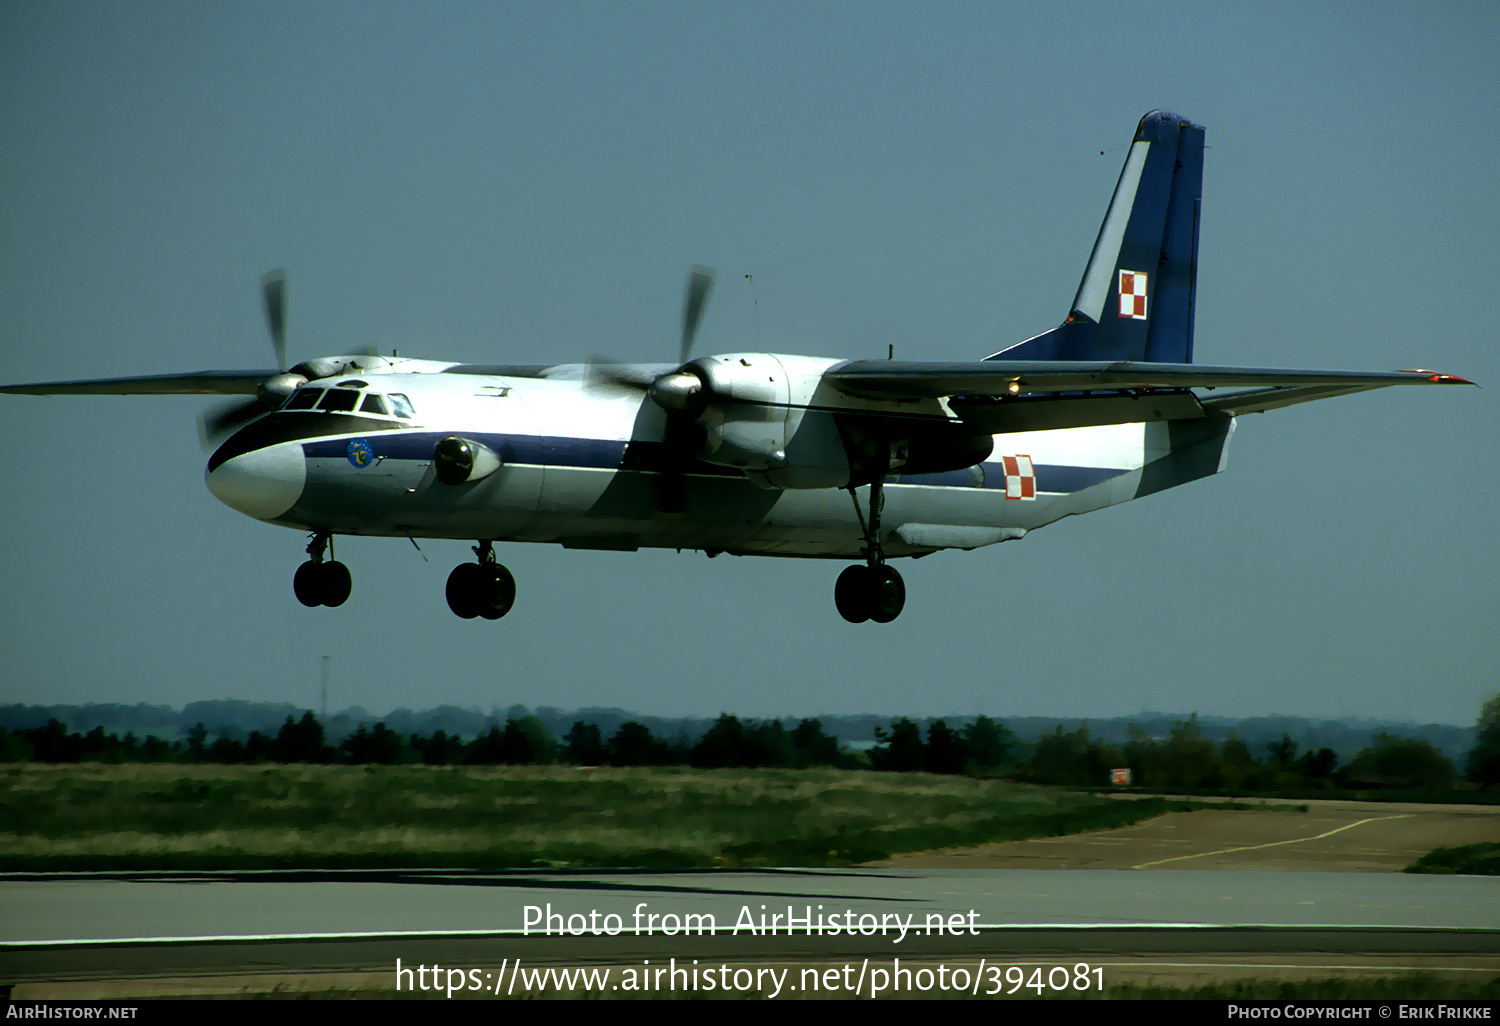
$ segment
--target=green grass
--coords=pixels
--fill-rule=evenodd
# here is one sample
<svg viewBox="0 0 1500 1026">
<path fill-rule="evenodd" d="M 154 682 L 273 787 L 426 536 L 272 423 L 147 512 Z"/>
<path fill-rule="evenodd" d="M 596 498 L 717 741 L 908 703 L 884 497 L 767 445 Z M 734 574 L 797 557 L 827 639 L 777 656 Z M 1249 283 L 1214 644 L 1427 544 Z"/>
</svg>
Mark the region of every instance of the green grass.
<svg viewBox="0 0 1500 1026">
<path fill-rule="evenodd" d="M 1409 873 L 1490 875 L 1500 875 L 1500 843 L 1478 843 L 1462 846 L 1438 848 L 1406 867 L 1403 871 Z"/>
<path fill-rule="evenodd" d="M 50 765 L 18 764 L 0 767 L 0 870 L 469 867 L 473 868 L 578 867 L 839 866 L 869 861 L 902 852 L 1111 828 L 1199 805 L 1155 799 L 1119 801 L 1051 788 L 947 776 L 818 770 L 721 770 L 546 767 Z"/>
</svg>

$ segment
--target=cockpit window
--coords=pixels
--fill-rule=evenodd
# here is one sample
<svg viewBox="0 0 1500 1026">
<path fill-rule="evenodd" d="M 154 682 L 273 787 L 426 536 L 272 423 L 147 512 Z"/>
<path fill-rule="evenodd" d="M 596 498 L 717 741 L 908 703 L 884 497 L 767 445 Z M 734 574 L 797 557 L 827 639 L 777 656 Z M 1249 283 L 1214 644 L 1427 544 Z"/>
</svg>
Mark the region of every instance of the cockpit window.
<svg viewBox="0 0 1500 1026">
<path fill-rule="evenodd" d="M 358 392 L 353 390 L 336 388 L 329 390 L 318 405 L 318 409 L 329 412 L 344 412 L 353 411 L 359 396 Z"/>
<path fill-rule="evenodd" d="M 318 411 L 336 413 L 354 412 L 384 418 L 414 419 L 414 410 L 407 396 L 397 393 L 387 395 L 376 392 L 363 392 L 348 386 L 357 384 L 364 388 L 369 388 L 367 382 L 338 382 L 333 388 L 303 387 L 295 390 L 280 409 L 290 411 Z"/>
</svg>

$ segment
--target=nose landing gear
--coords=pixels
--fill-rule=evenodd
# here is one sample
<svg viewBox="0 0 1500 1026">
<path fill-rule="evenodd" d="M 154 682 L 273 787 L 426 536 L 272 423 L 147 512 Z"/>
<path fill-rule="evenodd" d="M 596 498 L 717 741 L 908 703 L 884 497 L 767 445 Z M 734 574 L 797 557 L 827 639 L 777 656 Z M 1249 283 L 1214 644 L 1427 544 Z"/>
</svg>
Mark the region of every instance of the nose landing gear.
<svg viewBox="0 0 1500 1026">
<path fill-rule="evenodd" d="M 483 541 L 474 548 L 478 562 L 461 564 L 452 571 L 447 581 L 446 596 L 451 610 L 461 618 L 472 619 L 477 616 L 494 621 L 506 615 L 512 608 L 516 594 L 515 580 L 507 568 L 496 561 L 491 542 Z"/>
<path fill-rule="evenodd" d="M 293 583 L 295 595 L 303 605 L 310 607 L 322 606 L 335 607 L 342 605 L 350 596 L 352 585 L 352 578 L 347 566 L 335 560 L 324 561 L 325 550 L 331 554 L 331 535 L 325 532 L 317 532 L 306 549 L 310 559 L 300 565 L 295 574 Z"/>
</svg>

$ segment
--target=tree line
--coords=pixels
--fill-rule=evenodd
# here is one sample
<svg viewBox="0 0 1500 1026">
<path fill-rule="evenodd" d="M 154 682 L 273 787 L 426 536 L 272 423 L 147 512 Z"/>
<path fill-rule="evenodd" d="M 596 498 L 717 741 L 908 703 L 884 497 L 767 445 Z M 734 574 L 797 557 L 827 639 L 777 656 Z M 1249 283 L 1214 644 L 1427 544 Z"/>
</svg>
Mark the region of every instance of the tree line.
<svg viewBox="0 0 1500 1026">
<path fill-rule="evenodd" d="M 38 705 L 0 704 L 0 728 L 13 730 L 43 727 L 55 717 L 71 730 L 84 732 L 101 725 L 106 733 L 182 740 L 197 723 L 206 724 L 213 737 L 221 735 L 244 742 L 253 729 L 274 738 L 289 715 L 299 720 L 307 705 L 223 699 L 191 702 L 182 707 L 103 703 Z M 597 725 L 608 740 L 627 722 L 639 722 L 660 737 L 700 739 L 716 722 L 714 717 L 661 717 L 613 707 L 588 707 L 566 710 L 544 705 L 530 707 L 518 703 L 505 707 L 460 707 L 446 704 L 424 709 L 397 708 L 378 714 L 356 705 L 318 715 L 329 741 L 336 744 L 363 724 L 369 727 L 382 721 L 389 730 L 430 737 L 439 730 L 470 740 L 511 718 L 535 717 L 556 737 L 562 738 L 578 720 Z M 1476 727 L 1345 718 L 1334 720 L 1280 715 L 1243 718 L 1198 716 L 1203 733 L 1221 743 L 1232 731 L 1258 754 L 1285 734 L 1313 752 L 1327 746 L 1346 761 L 1371 743 L 1380 730 L 1427 741 L 1460 766 L 1475 743 Z M 1181 714 L 1141 712 L 1121 717 L 1065 717 L 1005 716 L 1004 723 L 1023 744 L 1034 744 L 1061 725 L 1066 732 L 1087 725 L 1091 737 L 1120 746 L 1130 740 L 1133 728 L 1164 739 Z M 876 727 L 890 728 L 891 715 L 827 713 L 818 716 L 825 731 L 859 747 L 873 738 Z M 972 717 L 951 715 L 941 716 L 952 729 L 961 729 Z M 924 737 L 937 716 L 914 718 Z M 788 731 L 798 725 L 797 717 L 778 717 Z"/>
<path fill-rule="evenodd" d="M 72 734 L 57 718 L 38 728 L 0 731 L 0 762 L 168 762 L 238 764 L 268 763 L 477 765 L 688 766 L 703 768 L 833 767 L 882 771 L 997 775 L 1043 784 L 1103 786 L 1121 769 L 1135 787 L 1258 792 L 1365 789 L 1446 790 L 1463 779 L 1485 788 L 1500 785 L 1500 695 L 1481 714 L 1476 742 L 1461 771 L 1430 742 L 1383 732 L 1345 764 L 1331 748 L 1301 749 L 1288 735 L 1254 748 L 1232 733 L 1218 742 L 1206 735 L 1195 716 L 1173 722 L 1165 737 L 1134 727 L 1124 743 L 1091 736 L 1087 725 L 1068 730 L 1060 726 L 1033 742 L 1021 742 L 1004 723 L 981 715 L 954 730 L 942 718 L 922 727 L 905 716 L 875 730 L 875 744 L 862 752 L 842 745 L 815 719 L 803 719 L 790 730 L 778 720 L 754 721 L 723 713 L 699 738 L 659 736 L 643 723 L 627 720 L 608 736 L 594 723 L 578 719 L 560 740 L 535 716 L 510 717 L 469 739 L 440 729 L 429 735 L 363 724 L 336 743 L 328 742 L 323 723 L 311 712 L 288 717 L 276 733 L 254 731 L 241 741 L 223 732 L 214 738 L 200 721 L 179 741 L 106 733 L 102 727 Z"/>
</svg>

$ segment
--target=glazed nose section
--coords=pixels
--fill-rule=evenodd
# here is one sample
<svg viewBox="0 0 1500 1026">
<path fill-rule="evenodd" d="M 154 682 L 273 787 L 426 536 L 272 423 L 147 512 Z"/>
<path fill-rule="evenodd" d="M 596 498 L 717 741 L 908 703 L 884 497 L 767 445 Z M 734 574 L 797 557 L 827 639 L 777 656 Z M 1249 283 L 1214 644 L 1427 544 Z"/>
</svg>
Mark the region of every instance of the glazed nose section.
<svg viewBox="0 0 1500 1026">
<path fill-rule="evenodd" d="M 306 478 L 306 467 L 301 444 L 287 443 L 250 451 L 221 462 L 211 461 L 205 476 L 208 488 L 218 499 L 230 507 L 253 518 L 265 520 L 273 519 L 287 512 L 301 496 Z"/>
</svg>

